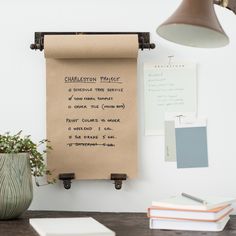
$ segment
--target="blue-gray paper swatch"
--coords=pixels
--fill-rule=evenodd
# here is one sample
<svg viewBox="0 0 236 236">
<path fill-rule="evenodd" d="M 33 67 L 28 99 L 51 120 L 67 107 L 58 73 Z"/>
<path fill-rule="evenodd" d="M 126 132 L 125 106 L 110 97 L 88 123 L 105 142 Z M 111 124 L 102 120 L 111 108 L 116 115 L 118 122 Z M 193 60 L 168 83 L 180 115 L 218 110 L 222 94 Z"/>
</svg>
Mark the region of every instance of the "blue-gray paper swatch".
<svg viewBox="0 0 236 236">
<path fill-rule="evenodd" d="M 189 128 L 176 128 L 176 133 L 175 131 L 176 139 L 176 150 L 177 168 L 189 168 L 204 167 L 208 167 L 208 158 L 207 137 L 207 131 L 206 127 L 193 127 Z"/>
</svg>

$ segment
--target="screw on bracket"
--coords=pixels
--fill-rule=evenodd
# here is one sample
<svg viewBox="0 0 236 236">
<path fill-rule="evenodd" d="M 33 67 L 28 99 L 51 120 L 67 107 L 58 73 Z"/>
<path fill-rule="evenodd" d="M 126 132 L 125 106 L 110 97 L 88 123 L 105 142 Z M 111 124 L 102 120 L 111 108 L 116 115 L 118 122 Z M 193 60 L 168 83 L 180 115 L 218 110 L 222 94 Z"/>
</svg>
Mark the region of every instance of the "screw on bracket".
<svg viewBox="0 0 236 236">
<path fill-rule="evenodd" d="M 75 174 L 73 173 L 61 173 L 63 174 L 59 174 L 59 179 L 63 181 L 64 188 L 68 190 L 71 188 L 71 184 L 73 179 L 75 179 Z"/>
<path fill-rule="evenodd" d="M 111 180 L 114 180 L 115 188 L 115 189 L 120 190 L 122 187 L 122 181 L 126 180 L 127 179 L 127 175 L 125 174 L 111 174 Z"/>
</svg>

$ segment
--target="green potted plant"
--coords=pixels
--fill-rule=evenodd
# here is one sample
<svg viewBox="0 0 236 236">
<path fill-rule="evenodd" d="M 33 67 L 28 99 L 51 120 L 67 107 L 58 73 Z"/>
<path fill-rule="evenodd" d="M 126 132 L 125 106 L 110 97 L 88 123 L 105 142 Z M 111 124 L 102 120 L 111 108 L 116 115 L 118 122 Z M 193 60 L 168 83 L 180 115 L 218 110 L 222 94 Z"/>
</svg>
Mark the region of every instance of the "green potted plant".
<svg viewBox="0 0 236 236">
<path fill-rule="evenodd" d="M 31 203 L 33 196 L 32 176 L 36 178 L 46 175 L 51 175 L 50 171 L 46 167 L 44 161 L 45 155 L 51 148 L 48 144 L 49 141 L 45 139 L 40 141 L 38 144 L 33 142 L 30 136 L 22 136 L 22 130 L 20 132 L 14 135 L 10 135 L 10 133 L 0 135 L 0 219 L 12 219 L 17 217 L 27 210 Z M 45 145 L 44 149 L 41 153 L 38 149 L 40 145 Z M 47 183 L 53 183 L 54 181 Z"/>
</svg>

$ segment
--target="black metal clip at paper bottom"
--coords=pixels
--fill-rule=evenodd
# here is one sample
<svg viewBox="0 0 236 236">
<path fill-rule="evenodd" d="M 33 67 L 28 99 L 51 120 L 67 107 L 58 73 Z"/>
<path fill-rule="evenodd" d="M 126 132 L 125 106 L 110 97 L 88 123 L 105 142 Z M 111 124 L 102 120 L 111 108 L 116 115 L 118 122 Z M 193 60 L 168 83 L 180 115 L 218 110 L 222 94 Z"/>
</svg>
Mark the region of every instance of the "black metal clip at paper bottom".
<svg viewBox="0 0 236 236">
<path fill-rule="evenodd" d="M 114 180 L 115 188 L 115 189 L 120 190 L 122 187 L 122 181 L 127 180 L 127 174 L 111 174 L 111 180 Z"/>
<path fill-rule="evenodd" d="M 59 174 L 59 179 L 63 181 L 64 188 L 68 190 L 71 188 L 71 184 L 73 179 L 75 179 L 75 174 L 73 173 L 61 173 L 63 174 Z"/>
<path fill-rule="evenodd" d="M 63 181 L 64 188 L 68 190 L 71 188 L 71 184 L 73 179 L 75 179 L 75 174 L 73 173 L 62 173 L 61 175 L 60 173 L 58 179 Z M 122 184 L 123 182 L 121 181 L 127 180 L 127 174 L 121 174 L 115 173 L 117 174 L 112 173 L 110 179 L 113 180 L 114 180 L 115 188 L 115 189 L 119 190 L 122 188 Z"/>
</svg>

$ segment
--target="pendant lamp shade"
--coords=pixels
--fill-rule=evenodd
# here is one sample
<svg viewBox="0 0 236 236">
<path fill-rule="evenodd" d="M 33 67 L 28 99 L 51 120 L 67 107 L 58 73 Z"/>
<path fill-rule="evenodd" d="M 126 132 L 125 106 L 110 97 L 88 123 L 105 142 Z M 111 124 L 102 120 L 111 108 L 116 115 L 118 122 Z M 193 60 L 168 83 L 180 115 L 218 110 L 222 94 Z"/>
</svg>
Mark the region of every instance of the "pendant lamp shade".
<svg viewBox="0 0 236 236">
<path fill-rule="evenodd" d="M 188 46 L 206 48 L 212 48 L 223 47 L 229 43 L 229 38 L 225 33 L 219 22 L 215 12 L 214 7 L 213 0 L 183 0 L 181 4 L 171 17 L 166 20 L 163 24 L 158 27 L 157 32 L 160 36 L 170 41 L 180 44 Z"/>
</svg>

